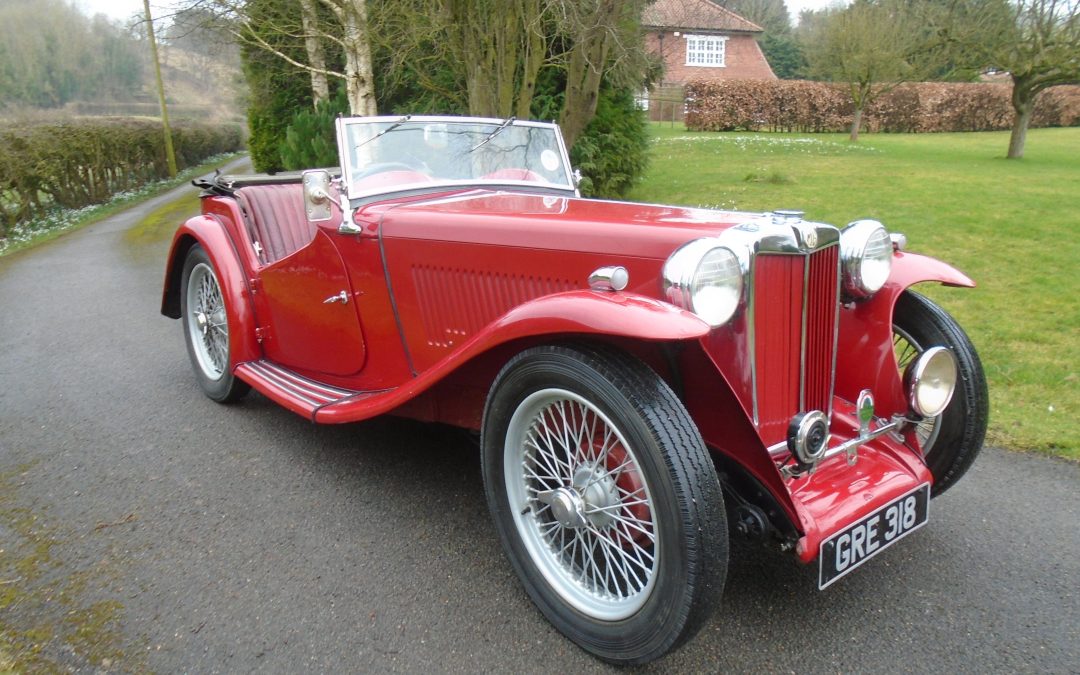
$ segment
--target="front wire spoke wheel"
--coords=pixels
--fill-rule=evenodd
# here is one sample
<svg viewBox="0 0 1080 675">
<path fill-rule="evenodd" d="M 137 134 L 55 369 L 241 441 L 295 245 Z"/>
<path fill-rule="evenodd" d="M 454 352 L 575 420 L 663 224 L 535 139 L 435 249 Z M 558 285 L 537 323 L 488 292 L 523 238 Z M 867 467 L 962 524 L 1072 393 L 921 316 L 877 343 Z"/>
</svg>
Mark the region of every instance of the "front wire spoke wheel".
<svg viewBox="0 0 1080 675">
<path fill-rule="evenodd" d="M 514 413 L 506 437 L 507 493 L 514 508 L 516 528 L 546 579 L 567 602 L 584 613 L 608 620 L 618 620 L 633 614 L 645 601 L 655 579 L 657 534 L 648 487 L 643 483 L 632 448 L 610 419 L 583 397 L 563 389 L 546 389 L 531 394 Z"/>
<path fill-rule="evenodd" d="M 605 346 L 578 344 L 534 347 L 517 355 L 505 365 L 493 383 L 485 406 L 481 443 L 485 490 L 495 525 L 509 559 L 531 599 L 556 628 L 592 654 L 616 664 L 642 664 L 664 655 L 697 633 L 719 603 L 727 564 L 727 527 L 722 495 L 712 460 L 692 419 L 668 385 L 640 360 Z"/>
<path fill-rule="evenodd" d="M 954 318 L 932 301 L 908 289 L 901 294 L 895 305 L 893 319 L 894 352 L 901 372 L 925 350 L 935 346 L 945 347 L 952 352 L 957 362 L 958 376 L 954 395 L 945 410 L 937 417 L 920 421 L 913 431 L 922 452 L 924 461 L 934 477 L 932 496 L 940 495 L 958 481 L 972 464 L 981 450 L 987 426 L 989 410 L 987 384 L 981 361 L 973 344 Z"/>
</svg>

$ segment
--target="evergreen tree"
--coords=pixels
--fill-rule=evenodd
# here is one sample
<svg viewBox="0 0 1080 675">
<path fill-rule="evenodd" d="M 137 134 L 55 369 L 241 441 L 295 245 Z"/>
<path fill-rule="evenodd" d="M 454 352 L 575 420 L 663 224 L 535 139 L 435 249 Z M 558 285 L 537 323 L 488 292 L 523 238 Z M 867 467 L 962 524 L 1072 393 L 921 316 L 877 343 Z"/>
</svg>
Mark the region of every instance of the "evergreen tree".
<svg viewBox="0 0 1080 675">
<path fill-rule="evenodd" d="M 258 172 L 274 172 L 283 170 L 285 165 L 281 156 L 281 148 L 288 126 L 298 112 L 312 108 L 312 93 L 309 75 L 272 54 L 255 46 L 244 44 L 241 48 L 241 57 L 249 91 L 247 114 L 250 135 L 248 143 L 253 165 Z M 249 0 L 248 9 L 254 19 L 253 26 L 273 25 L 276 17 L 295 10 L 290 0 Z M 301 60 L 304 56 L 304 46 L 301 40 L 290 40 L 280 35 L 267 35 L 266 39 L 273 39 L 278 48 Z"/>
<path fill-rule="evenodd" d="M 285 170 L 300 170 L 304 169 L 337 166 L 339 162 L 335 131 L 335 119 L 340 115 L 348 115 L 349 107 L 348 100 L 343 89 L 339 89 L 338 94 L 332 98 L 319 102 L 313 110 L 303 109 L 295 115 L 285 131 L 285 140 L 280 144 L 279 153 Z"/>
</svg>

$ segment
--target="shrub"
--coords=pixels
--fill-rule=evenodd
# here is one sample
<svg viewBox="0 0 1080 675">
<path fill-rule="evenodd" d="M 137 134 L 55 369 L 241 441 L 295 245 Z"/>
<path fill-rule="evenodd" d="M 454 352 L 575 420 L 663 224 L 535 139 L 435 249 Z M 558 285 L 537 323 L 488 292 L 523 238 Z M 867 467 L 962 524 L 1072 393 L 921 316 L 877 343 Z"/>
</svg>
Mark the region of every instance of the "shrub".
<svg viewBox="0 0 1080 675">
<path fill-rule="evenodd" d="M 168 176 L 161 125 L 155 121 L 101 118 L 97 119 L 0 127 L 0 237 L 7 226 L 39 216 L 54 206 L 77 208 L 104 201 L 114 194 Z M 192 166 L 209 156 L 242 149 L 243 144 L 241 129 L 235 126 L 211 126 L 192 123 L 179 123 L 173 127 L 173 142 L 179 169 Z"/>
<path fill-rule="evenodd" d="M 690 130 L 720 131 L 769 129 L 775 131 L 812 132 L 838 132 L 847 130 L 851 123 L 853 107 L 844 84 L 782 80 L 723 80 L 719 81 L 692 81 L 686 85 L 687 108 L 686 123 Z M 867 130 L 893 132 L 933 132 L 1001 130 L 1010 128 L 1014 115 L 1010 102 L 1011 85 L 995 83 L 954 83 L 927 82 L 904 84 L 884 94 L 867 107 L 863 118 Z M 1080 125 L 1080 86 L 1060 86 L 1044 91 L 1037 100 L 1031 126 L 1036 127 Z"/>
<path fill-rule="evenodd" d="M 583 196 L 613 198 L 623 196 L 643 174 L 648 164 L 649 144 L 646 113 L 637 106 L 634 90 L 614 87 L 604 81 L 601 86 L 595 115 L 569 151 L 571 164 L 582 172 L 583 179 L 579 188 Z M 549 67 L 541 70 L 532 104 L 531 117 L 537 120 L 552 120 L 557 118 L 563 103 L 566 76 L 560 69 Z"/>
<path fill-rule="evenodd" d="M 339 160 L 337 149 L 335 129 L 335 120 L 339 115 L 348 114 L 349 105 L 343 88 L 334 98 L 322 101 L 312 110 L 308 108 L 297 113 L 285 131 L 285 139 L 281 144 L 279 152 L 284 169 L 291 170 L 338 166 Z"/>
<path fill-rule="evenodd" d="M 908 133 L 920 131 L 920 112 L 922 103 L 921 88 L 917 85 L 900 85 L 888 95 L 875 100 L 867 109 L 864 117 L 868 130 L 899 133 Z"/>
<path fill-rule="evenodd" d="M 572 164 L 583 172 L 583 180 L 580 188 L 583 195 L 609 198 L 623 196 L 647 168 L 649 141 L 645 113 L 638 108 L 634 95 L 629 89 L 601 89 L 596 114 L 570 152 Z"/>
</svg>

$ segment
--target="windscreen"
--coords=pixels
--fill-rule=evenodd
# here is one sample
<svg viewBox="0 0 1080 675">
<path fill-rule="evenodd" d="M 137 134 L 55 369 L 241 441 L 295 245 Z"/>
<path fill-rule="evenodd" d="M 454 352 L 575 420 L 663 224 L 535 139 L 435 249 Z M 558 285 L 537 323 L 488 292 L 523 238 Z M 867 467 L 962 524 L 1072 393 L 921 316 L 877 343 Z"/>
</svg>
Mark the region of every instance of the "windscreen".
<svg viewBox="0 0 1080 675">
<path fill-rule="evenodd" d="M 573 189 L 563 147 L 556 127 L 552 125 L 511 121 L 473 121 L 394 119 L 381 118 L 376 120 L 346 120 L 342 152 L 351 197 L 385 191 L 443 183 L 454 184 L 534 184 Z"/>
</svg>

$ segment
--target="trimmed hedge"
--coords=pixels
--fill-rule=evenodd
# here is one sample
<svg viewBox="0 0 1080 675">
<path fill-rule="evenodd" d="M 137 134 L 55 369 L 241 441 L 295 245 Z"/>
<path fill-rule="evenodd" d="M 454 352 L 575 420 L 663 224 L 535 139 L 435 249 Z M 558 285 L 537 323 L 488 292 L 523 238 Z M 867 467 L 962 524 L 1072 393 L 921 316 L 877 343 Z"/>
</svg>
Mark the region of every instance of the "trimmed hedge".
<svg viewBox="0 0 1080 675">
<path fill-rule="evenodd" d="M 168 177 L 161 124 L 154 120 L 101 119 L 0 126 L 0 238 L 13 224 L 41 216 L 53 207 L 78 208 L 105 201 L 115 193 L 135 188 L 151 181 Z M 192 166 L 213 155 L 240 150 L 243 146 L 242 132 L 239 126 L 214 126 L 192 123 L 179 123 L 173 127 L 173 142 L 179 169 Z"/>
<path fill-rule="evenodd" d="M 686 85 L 687 129 L 701 131 L 761 130 L 793 132 L 843 132 L 851 126 L 853 107 L 845 84 L 784 80 L 731 80 L 713 81 L 697 80 Z M 1011 127 L 1014 114 L 1010 101 L 1011 85 L 995 83 L 953 83 L 926 82 L 903 84 L 881 96 L 864 111 L 863 130 L 906 133 L 1005 130 Z M 1044 91 L 1038 98 L 1031 123 L 1031 127 L 1080 126 L 1080 86 L 1060 86 Z"/>
</svg>

